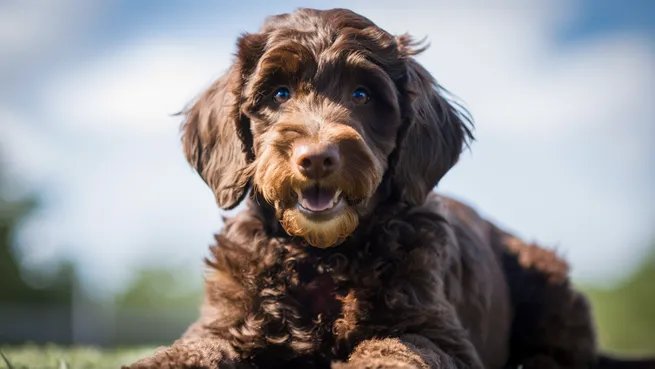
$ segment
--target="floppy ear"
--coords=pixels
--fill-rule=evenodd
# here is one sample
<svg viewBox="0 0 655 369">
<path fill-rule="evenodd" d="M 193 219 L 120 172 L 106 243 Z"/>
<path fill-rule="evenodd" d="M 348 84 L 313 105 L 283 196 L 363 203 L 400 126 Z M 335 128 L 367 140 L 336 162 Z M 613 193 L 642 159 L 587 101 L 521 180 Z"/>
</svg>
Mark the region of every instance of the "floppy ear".
<svg viewBox="0 0 655 369">
<path fill-rule="evenodd" d="M 442 95 L 443 90 L 429 73 L 410 56 L 419 52 L 410 52 L 406 43 L 400 50 L 407 52 L 407 76 L 406 93 L 408 101 L 404 103 L 405 115 L 404 129 L 399 135 L 398 152 L 392 167 L 394 171 L 391 177 L 392 189 L 401 201 L 414 205 L 421 205 L 427 196 L 451 167 L 456 163 L 465 143 L 473 137 L 468 125 L 470 121 L 459 112 L 456 107 Z M 409 42 L 407 38 L 399 40 Z"/>
<path fill-rule="evenodd" d="M 245 80 L 254 67 L 261 54 L 266 38 L 260 34 L 246 34 L 239 38 L 236 59 L 230 69 L 204 92 L 191 107 L 184 112 L 185 120 L 182 125 L 182 146 L 188 161 L 212 190 L 221 209 L 228 210 L 238 205 L 246 195 L 250 186 L 251 174 L 251 164 L 254 159 L 249 119 L 241 113 L 242 92 Z"/>
</svg>

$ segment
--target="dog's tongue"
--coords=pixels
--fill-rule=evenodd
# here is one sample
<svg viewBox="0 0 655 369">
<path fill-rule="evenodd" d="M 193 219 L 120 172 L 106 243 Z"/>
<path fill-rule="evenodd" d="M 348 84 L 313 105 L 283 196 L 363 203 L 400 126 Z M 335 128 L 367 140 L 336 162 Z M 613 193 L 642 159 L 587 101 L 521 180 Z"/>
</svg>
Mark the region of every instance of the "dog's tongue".
<svg viewBox="0 0 655 369">
<path fill-rule="evenodd" d="M 307 209 L 316 212 L 325 210 L 331 207 L 333 202 L 333 198 L 335 194 L 335 190 L 322 188 L 315 186 L 302 191 L 302 201 L 301 205 Z"/>
</svg>

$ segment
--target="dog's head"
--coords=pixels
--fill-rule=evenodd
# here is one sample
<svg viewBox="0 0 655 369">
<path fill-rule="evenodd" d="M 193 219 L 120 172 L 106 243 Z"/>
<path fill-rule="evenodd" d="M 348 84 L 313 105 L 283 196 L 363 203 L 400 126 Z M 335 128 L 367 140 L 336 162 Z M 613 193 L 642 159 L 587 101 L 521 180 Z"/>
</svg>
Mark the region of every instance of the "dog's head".
<svg viewBox="0 0 655 369">
<path fill-rule="evenodd" d="M 183 129 L 183 145 L 187 158 L 214 192 L 219 206 L 224 209 L 233 208 L 245 197 L 251 187 L 275 208 L 279 220 L 289 234 L 304 237 L 312 246 L 327 247 L 338 244 L 356 228 L 360 218 L 371 212 L 379 198 L 380 188 L 385 188 L 385 198 L 414 205 L 421 204 L 432 189 L 457 160 L 464 144 L 471 135 L 466 122 L 441 93 L 441 89 L 427 71 L 413 59 L 419 51 L 408 35 L 392 36 L 364 17 L 344 9 L 325 10 L 300 9 L 294 12 L 268 18 L 258 33 L 246 34 L 239 38 L 236 58 L 228 72 L 211 86 L 187 111 Z"/>
</svg>

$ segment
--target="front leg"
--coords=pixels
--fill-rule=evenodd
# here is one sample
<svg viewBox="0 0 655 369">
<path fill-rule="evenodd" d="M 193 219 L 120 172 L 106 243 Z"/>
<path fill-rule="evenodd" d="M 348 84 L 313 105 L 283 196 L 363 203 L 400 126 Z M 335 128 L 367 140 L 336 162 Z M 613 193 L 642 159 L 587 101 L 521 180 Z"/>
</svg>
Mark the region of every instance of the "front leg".
<svg viewBox="0 0 655 369">
<path fill-rule="evenodd" d="M 207 369 L 250 368 L 248 364 L 241 362 L 239 355 L 226 340 L 213 336 L 201 326 L 200 322 L 193 324 L 180 339 L 176 340 L 171 346 L 158 348 L 154 353 L 129 366 L 125 366 L 121 369 Z"/>
<path fill-rule="evenodd" d="M 346 363 L 336 363 L 332 365 L 333 369 L 438 369 L 471 367 L 482 368 L 476 356 L 473 360 L 475 365 L 464 365 L 457 360 L 440 349 L 431 341 L 424 337 L 417 335 L 406 335 L 399 338 L 369 339 L 361 342 L 355 349 Z"/>
</svg>

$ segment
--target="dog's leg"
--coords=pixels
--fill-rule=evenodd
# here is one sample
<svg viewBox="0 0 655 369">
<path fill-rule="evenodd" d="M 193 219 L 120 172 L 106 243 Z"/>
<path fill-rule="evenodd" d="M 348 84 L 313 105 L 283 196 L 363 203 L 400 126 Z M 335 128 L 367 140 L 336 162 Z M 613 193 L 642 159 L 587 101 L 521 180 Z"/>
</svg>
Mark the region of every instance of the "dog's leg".
<svg viewBox="0 0 655 369">
<path fill-rule="evenodd" d="M 592 310 L 585 296 L 575 289 L 569 280 L 568 266 L 564 260 L 551 251 L 533 244 L 528 244 L 509 235 L 501 239 L 504 250 L 503 262 L 514 306 L 514 315 L 512 331 L 510 367 L 521 365 L 525 369 L 541 369 L 586 368 L 591 367 L 596 360 L 597 348 Z"/>
<path fill-rule="evenodd" d="M 512 350 L 514 355 L 522 353 L 523 357 L 520 361 L 524 369 L 540 369 L 581 368 L 589 367 L 594 363 L 597 354 L 594 328 L 590 307 L 585 297 L 567 283 L 560 285 L 552 285 L 542 293 L 547 298 L 541 301 L 540 309 L 534 309 L 538 313 L 531 319 L 535 319 L 523 329 L 516 327 L 514 332 L 523 332 L 522 336 L 516 337 L 513 342 Z M 520 315 L 514 324 L 519 325 L 524 322 L 521 318 L 535 313 L 519 311 Z"/>
<path fill-rule="evenodd" d="M 246 363 L 241 362 L 239 355 L 226 340 L 215 337 L 205 330 L 199 322 L 190 326 L 181 338 L 175 341 L 171 346 L 158 348 L 152 355 L 148 356 L 129 366 L 124 366 L 123 369 L 185 369 L 198 368 L 207 369 L 250 368 L 251 366 Z"/>
<path fill-rule="evenodd" d="M 430 369 L 483 368 L 474 352 L 471 358 L 472 364 L 464 364 L 439 348 L 431 341 L 424 337 L 417 335 L 406 335 L 399 338 L 372 339 L 364 341 L 357 346 L 346 363 L 334 363 L 331 369 Z"/>
</svg>

